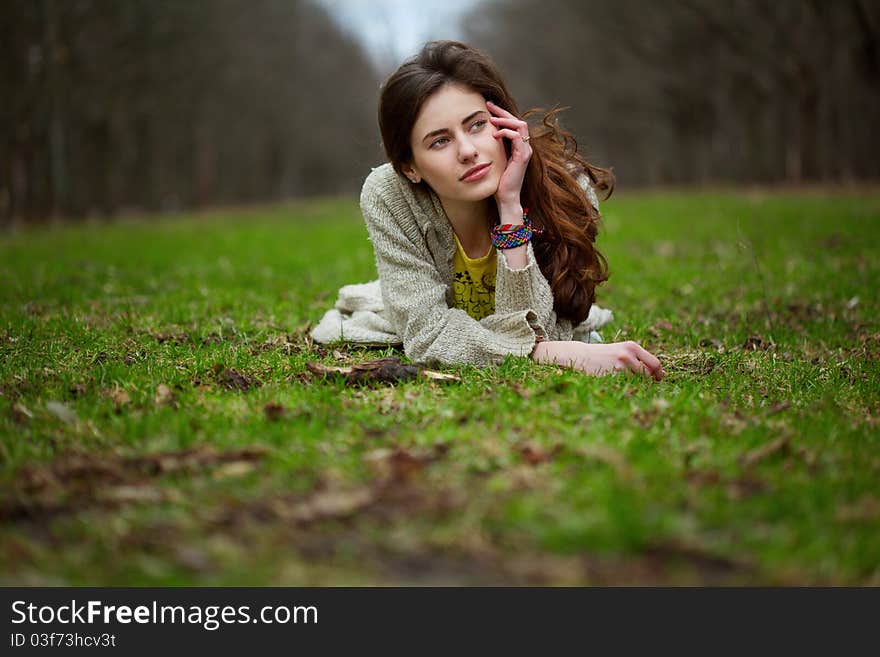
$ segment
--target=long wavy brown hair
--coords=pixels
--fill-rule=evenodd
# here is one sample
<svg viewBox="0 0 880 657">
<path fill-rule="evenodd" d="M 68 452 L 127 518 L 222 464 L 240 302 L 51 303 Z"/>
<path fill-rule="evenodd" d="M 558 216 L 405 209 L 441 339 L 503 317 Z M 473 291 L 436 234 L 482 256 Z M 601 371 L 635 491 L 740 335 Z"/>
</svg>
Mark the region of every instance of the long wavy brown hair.
<svg viewBox="0 0 880 657">
<path fill-rule="evenodd" d="M 544 233 L 533 238 L 533 247 L 537 263 L 552 289 L 557 316 L 578 324 L 585 320 L 595 299 L 596 286 L 608 279 L 608 263 L 595 246 L 600 216 L 577 181 L 579 175 L 585 174 L 594 188 L 604 192 L 604 199 L 610 198 L 614 185 L 614 177 L 611 171 L 592 165 L 578 153 L 576 139 L 559 125 L 558 114 L 563 108 L 555 108 L 548 112 L 535 108 L 521 115 L 497 67 L 487 54 L 460 42 L 447 40 L 428 42 L 417 55 L 404 63 L 390 76 L 381 89 L 378 120 L 386 155 L 398 173 L 414 159 L 410 144 L 412 129 L 425 101 L 441 87 L 453 83 L 465 85 L 511 113 L 524 119 L 535 114 L 544 114 L 539 124 L 530 126 L 532 154 L 522 186 L 521 201 L 534 225 L 545 229 Z M 510 153 L 510 142 L 505 140 L 508 157 Z"/>
</svg>

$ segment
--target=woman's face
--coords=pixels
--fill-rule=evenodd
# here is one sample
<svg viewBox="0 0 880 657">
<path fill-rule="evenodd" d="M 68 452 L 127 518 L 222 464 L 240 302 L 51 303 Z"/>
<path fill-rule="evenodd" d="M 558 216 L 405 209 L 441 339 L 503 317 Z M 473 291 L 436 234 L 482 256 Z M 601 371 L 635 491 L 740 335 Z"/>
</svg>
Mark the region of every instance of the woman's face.
<svg viewBox="0 0 880 657">
<path fill-rule="evenodd" d="M 414 161 L 402 169 L 413 182 L 424 180 L 442 200 L 459 201 L 483 201 L 496 192 L 502 175 L 508 163 L 503 140 L 492 137 L 496 129 L 489 121 L 490 115 L 483 95 L 463 85 L 447 84 L 435 92 L 424 104 L 412 130 L 410 141 Z M 465 177 L 475 166 L 481 167 L 474 175 Z"/>
</svg>

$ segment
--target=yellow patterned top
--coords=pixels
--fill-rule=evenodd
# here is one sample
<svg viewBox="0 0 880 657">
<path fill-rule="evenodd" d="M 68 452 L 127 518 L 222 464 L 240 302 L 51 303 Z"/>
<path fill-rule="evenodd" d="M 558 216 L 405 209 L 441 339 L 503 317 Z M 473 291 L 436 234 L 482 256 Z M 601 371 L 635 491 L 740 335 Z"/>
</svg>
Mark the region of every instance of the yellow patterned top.
<svg viewBox="0 0 880 657">
<path fill-rule="evenodd" d="M 465 311 L 473 318 L 479 320 L 490 315 L 494 314 L 495 298 L 494 290 L 495 286 L 497 261 L 496 250 L 494 246 L 490 246 L 488 253 L 484 256 L 476 259 L 469 258 L 465 252 L 456 234 L 455 236 L 456 250 L 454 258 L 454 277 L 453 281 L 454 295 L 454 307 Z"/>
</svg>

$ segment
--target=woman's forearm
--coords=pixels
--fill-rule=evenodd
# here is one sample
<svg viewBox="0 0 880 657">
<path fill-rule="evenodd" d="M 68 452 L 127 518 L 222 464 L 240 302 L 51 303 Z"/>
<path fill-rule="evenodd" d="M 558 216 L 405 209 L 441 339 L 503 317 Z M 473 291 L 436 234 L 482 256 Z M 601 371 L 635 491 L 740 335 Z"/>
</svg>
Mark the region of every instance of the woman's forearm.
<svg viewBox="0 0 880 657">
<path fill-rule="evenodd" d="M 589 344 L 577 341 L 542 341 L 537 343 L 531 355 L 534 362 L 570 367 L 594 375 L 598 375 L 623 370 L 627 370 L 652 377 L 659 382 L 666 374 L 659 360 L 635 342 L 631 341 L 612 343 Z"/>
</svg>

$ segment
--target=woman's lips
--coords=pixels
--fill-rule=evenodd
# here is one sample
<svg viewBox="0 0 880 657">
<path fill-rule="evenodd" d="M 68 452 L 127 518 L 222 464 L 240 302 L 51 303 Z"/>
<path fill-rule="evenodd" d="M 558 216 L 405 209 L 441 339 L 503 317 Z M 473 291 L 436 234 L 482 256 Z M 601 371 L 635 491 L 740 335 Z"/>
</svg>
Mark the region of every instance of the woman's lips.
<svg viewBox="0 0 880 657">
<path fill-rule="evenodd" d="M 489 170 L 491 163 L 480 166 L 477 170 L 462 178 L 461 180 L 465 182 L 474 182 L 483 178 Z"/>
</svg>

